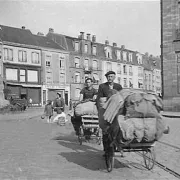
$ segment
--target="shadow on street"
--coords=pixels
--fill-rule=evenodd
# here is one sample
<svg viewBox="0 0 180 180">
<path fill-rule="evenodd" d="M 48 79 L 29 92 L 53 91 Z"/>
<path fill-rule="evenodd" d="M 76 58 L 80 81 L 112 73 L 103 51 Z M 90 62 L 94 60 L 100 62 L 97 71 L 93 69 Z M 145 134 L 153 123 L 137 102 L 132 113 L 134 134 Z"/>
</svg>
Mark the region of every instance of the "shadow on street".
<svg viewBox="0 0 180 180">
<path fill-rule="evenodd" d="M 60 145 L 73 150 L 73 152 L 62 152 L 58 154 L 65 158 L 66 158 L 67 161 L 71 162 L 83 167 L 84 168 L 95 171 L 104 170 L 106 169 L 105 161 L 103 157 L 102 158 L 103 151 L 101 151 L 95 148 L 88 146 L 84 144 L 83 145 L 79 145 L 77 141 L 77 137 L 72 135 L 73 134 L 67 135 L 63 135 L 59 135 L 52 139 L 58 141 L 58 145 L 59 143 Z M 115 164 L 114 168 L 116 169 L 123 168 L 128 168 L 130 167 L 123 163 L 122 163 L 115 159 Z"/>
</svg>

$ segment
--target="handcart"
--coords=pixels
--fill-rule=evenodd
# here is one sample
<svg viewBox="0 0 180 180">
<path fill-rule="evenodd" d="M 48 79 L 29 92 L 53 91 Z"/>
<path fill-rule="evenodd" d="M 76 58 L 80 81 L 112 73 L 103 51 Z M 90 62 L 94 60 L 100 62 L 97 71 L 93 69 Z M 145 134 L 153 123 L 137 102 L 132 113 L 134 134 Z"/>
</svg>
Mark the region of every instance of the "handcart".
<svg viewBox="0 0 180 180">
<path fill-rule="evenodd" d="M 113 170 L 114 164 L 114 156 L 115 152 L 122 152 L 120 153 L 127 152 L 142 152 L 142 156 L 144 161 L 145 167 L 149 170 L 153 169 L 155 162 L 155 152 L 154 148 L 155 144 L 155 141 L 151 142 L 145 142 L 141 143 L 132 142 L 128 144 L 123 144 L 111 143 L 111 144 L 108 149 L 108 153 L 107 151 L 105 158 L 106 163 L 107 171 L 110 172 Z"/>
<path fill-rule="evenodd" d="M 100 130 L 99 125 L 98 116 L 94 115 L 85 115 L 81 117 L 82 122 L 79 129 L 78 139 L 81 146 L 84 138 L 87 142 L 88 141 L 91 139 L 95 139 L 97 140 L 97 144 L 100 145 L 102 140 L 102 135 L 100 134 L 102 134 Z"/>
</svg>

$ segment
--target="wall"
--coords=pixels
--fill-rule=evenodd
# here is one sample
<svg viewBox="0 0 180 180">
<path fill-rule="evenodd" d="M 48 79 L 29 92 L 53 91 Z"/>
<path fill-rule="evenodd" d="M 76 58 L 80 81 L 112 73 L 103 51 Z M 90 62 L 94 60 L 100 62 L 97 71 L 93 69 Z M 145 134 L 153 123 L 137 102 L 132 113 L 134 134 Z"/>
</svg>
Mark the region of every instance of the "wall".
<svg viewBox="0 0 180 180">
<path fill-rule="evenodd" d="M 180 110 L 180 95 L 178 91 L 177 66 L 177 61 L 175 53 L 174 48 L 173 40 L 175 40 L 175 30 L 178 29 L 179 24 L 178 5 L 178 1 L 176 0 L 162 0 L 161 8 L 162 12 L 162 39 L 162 43 L 161 47 L 162 49 L 162 53 L 161 55 L 163 59 L 163 88 L 164 98 L 163 96 L 165 110 L 169 110 L 178 111 Z"/>
</svg>

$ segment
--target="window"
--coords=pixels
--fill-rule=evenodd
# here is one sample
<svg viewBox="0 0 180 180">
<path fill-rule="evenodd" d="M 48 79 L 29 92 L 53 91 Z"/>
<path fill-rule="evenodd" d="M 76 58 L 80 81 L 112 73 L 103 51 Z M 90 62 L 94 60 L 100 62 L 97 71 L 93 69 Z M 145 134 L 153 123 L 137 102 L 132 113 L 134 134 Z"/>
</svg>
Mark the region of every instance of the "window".
<svg viewBox="0 0 180 180">
<path fill-rule="evenodd" d="M 85 70 L 88 70 L 89 68 L 89 61 L 90 60 L 86 59 L 84 61 L 84 66 Z"/>
<path fill-rule="evenodd" d="M 75 93 L 75 97 L 77 100 L 80 96 L 80 93 L 81 89 L 77 88 L 76 87 Z"/>
<path fill-rule="evenodd" d="M 75 51 L 78 51 L 79 49 L 79 43 L 77 42 L 75 42 Z"/>
<path fill-rule="evenodd" d="M 116 78 L 118 79 L 118 83 L 121 84 L 121 78 L 120 77 Z"/>
<path fill-rule="evenodd" d="M 85 46 L 84 52 L 87 53 L 88 53 L 88 45 L 86 43 Z"/>
<path fill-rule="evenodd" d="M 129 61 L 132 62 L 132 53 L 129 53 Z"/>
<path fill-rule="evenodd" d="M 39 64 L 40 63 L 39 58 L 39 53 L 35 52 L 32 52 L 32 63 L 37 64 Z"/>
<path fill-rule="evenodd" d="M 17 81 L 18 79 L 18 75 L 17 77 L 18 70 L 16 69 L 6 68 L 6 80 L 7 80 Z"/>
<path fill-rule="evenodd" d="M 117 60 L 121 60 L 121 51 L 117 50 Z"/>
<path fill-rule="evenodd" d="M 127 87 L 127 78 L 124 78 L 124 87 Z"/>
<path fill-rule="evenodd" d="M 117 74 L 121 74 L 121 64 L 117 64 Z"/>
<path fill-rule="evenodd" d="M 123 60 L 126 61 L 127 61 L 127 52 L 123 51 Z"/>
<path fill-rule="evenodd" d="M 94 56 L 95 54 L 96 56 L 97 51 L 96 53 L 96 46 L 93 46 L 92 52 Z"/>
<path fill-rule="evenodd" d="M 92 66 L 94 70 L 97 70 L 98 69 L 98 65 L 97 60 L 93 60 L 93 62 Z"/>
<path fill-rule="evenodd" d="M 75 74 L 75 83 L 80 83 L 80 74 L 81 73 L 77 72 Z"/>
<path fill-rule="evenodd" d="M 60 67 L 61 69 L 65 69 L 65 64 L 64 59 L 60 59 Z"/>
<path fill-rule="evenodd" d="M 34 70 L 28 70 L 27 73 L 27 81 L 30 82 L 38 82 L 38 71 Z"/>
<path fill-rule="evenodd" d="M 129 87 L 132 88 L 133 88 L 133 85 L 132 78 L 129 78 Z"/>
<path fill-rule="evenodd" d="M 138 67 L 138 75 L 139 77 L 143 77 L 142 67 Z"/>
<path fill-rule="evenodd" d="M 46 59 L 46 67 L 50 67 L 51 65 L 51 56 L 48 56 L 47 54 Z"/>
<path fill-rule="evenodd" d="M 80 66 L 80 59 L 76 57 L 74 61 L 76 69 L 77 68 L 81 67 Z"/>
<path fill-rule="evenodd" d="M 27 52 L 22 50 L 19 50 L 18 54 L 18 58 L 19 62 L 27 62 Z"/>
<path fill-rule="evenodd" d="M 4 60 L 14 61 L 13 60 L 13 50 L 12 49 L 4 48 Z"/>
<path fill-rule="evenodd" d="M 126 76 L 127 74 L 127 66 L 125 65 L 123 65 L 123 72 Z"/>
<path fill-rule="evenodd" d="M 138 82 L 138 88 L 142 88 L 141 89 L 143 88 L 143 83 L 142 79 L 139 79 Z"/>
<path fill-rule="evenodd" d="M 106 63 L 107 68 L 107 72 L 112 70 L 112 64 L 109 62 Z"/>
<path fill-rule="evenodd" d="M 46 74 L 46 82 L 47 84 L 52 83 L 52 72 L 51 71 L 47 71 Z"/>
<path fill-rule="evenodd" d="M 149 81 L 151 81 L 151 75 L 149 73 Z"/>
<path fill-rule="evenodd" d="M 65 74 L 64 73 L 60 73 L 60 83 L 65 83 Z"/>
<path fill-rule="evenodd" d="M 20 70 L 20 82 L 25 82 L 25 76 L 26 78 L 25 74 L 25 70 L 21 69 Z"/>
<path fill-rule="evenodd" d="M 129 66 L 129 75 L 132 76 L 133 74 L 132 70 L 132 66 Z"/>
</svg>

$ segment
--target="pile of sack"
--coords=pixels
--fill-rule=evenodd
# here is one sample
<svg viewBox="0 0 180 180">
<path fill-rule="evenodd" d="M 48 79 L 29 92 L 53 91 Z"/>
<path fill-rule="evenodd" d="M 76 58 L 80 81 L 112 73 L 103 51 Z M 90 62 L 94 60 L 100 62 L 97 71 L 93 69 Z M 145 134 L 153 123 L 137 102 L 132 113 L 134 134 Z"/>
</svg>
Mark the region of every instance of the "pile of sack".
<svg viewBox="0 0 180 180">
<path fill-rule="evenodd" d="M 96 102 L 90 101 L 86 101 L 88 102 L 83 102 L 77 105 L 74 110 L 76 116 L 91 115 L 98 115 L 97 107 L 96 106 Z"/>
<path fill-rule="evenodd" d="M 105 103 L 103 107 L 105 110 L 104 116 L 104 120 L 112 124 L 111 130 L 114 131 L 113 136 L 121 141 L 128 141 L 137 140 L 137 142 L 149 142 L 159 140 L 162 136 L 167 127 L 166 128 L 165 122 L 161 116 L 159 111 L 163 110 L 163 104 L 161 99 L 157 95 L 143 92 L 141 91 L 126 90 L 122 90 L 109 98 L 109 100 Z"/>
</svg>

